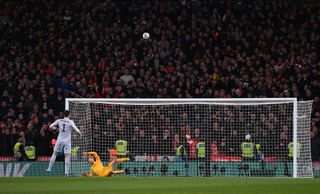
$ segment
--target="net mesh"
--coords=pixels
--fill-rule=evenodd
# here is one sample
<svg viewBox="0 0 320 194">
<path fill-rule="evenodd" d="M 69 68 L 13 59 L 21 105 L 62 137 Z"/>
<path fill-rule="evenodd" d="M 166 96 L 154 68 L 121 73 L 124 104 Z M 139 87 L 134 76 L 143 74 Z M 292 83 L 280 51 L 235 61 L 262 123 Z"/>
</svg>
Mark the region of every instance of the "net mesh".
<svg viewBox="0 0 320 194">
<path fill-rule="evenodd" d="M 108 164 L 112 158 L 111 149 L 119 151 L 117 157 L 129 157 L 131 162 L 118 163 L 116 168 L 126 172 L 118 176 L 216 176 L 237 177 L 241 176 L 250 177 L 293 177 L 293 163 L 290 154 L 290 144 L 293 140 L 293 102 L 272 102 L 256 103 L 228 102 L 220 103 L 199 101 L 190 103 L 154 102 L 137 103 L 123 102 L 70 102 L 69 107 L 73 119 L 84 135 L 80 138 L 75 135 L 72 140 L 72 146 L 79 150 L 72 155 L 71 175 L 79 176 L 83 170 L 90 171 L 90 166 L 80 152 L 96 151 L 104 164 Z M 311 177 L 310 136 L 309 138 L 311 102 L 303 102 L 298 104 L 298 128 L 299 156 L 297 161 L 298 177 Z M 127 142 L 127 149 L 120 146 L 116 147 L 116 142 L 120 140 Z"/>
<path fill-rule="evenodd" d="M 93 134 L 92 125 L 91 108 L 91 104 L 89 103 L 72 103 L 72 116 L 74 119 L 76 125 L 80 130 L 82 132 L 82 136 L 80 138 L 78 134 L 74 133 L 72 134 L 71 163 L 70 170 L 69 174 L 72 176 L 77 176 L 81 175 L 81 169 L 85 169 L 87 165 L 83 161 L 81 157 L 81 153 L 87 150 L 93 150 L 93 142 L 96 141 L 92 138 Z"/>
<path fill-rule="evenodd" d="M 311 159 L 311 150 L 310 135 L 311 117 L 311 113 L 312 105 L 313 101 L 307 101 L 303 102 L 299 102 L 298 104 L 297 119 L 297 142 L 302 145 L 298 146 L 301 150 L 300 153 L 300 157 L 297 157 L 297 176 L 300 177 L 313 177 L 313 173 Z"/>
</svg>

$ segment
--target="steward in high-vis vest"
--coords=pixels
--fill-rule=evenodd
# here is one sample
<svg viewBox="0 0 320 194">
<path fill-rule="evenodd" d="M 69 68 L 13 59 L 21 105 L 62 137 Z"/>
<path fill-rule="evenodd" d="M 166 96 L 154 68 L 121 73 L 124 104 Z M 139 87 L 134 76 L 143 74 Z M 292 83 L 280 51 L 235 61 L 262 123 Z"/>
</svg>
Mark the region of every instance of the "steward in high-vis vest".
<svg viewBox="0 0 320 194">
<path fill-rule="evenodd" d="M 31 145 L 29 145 L 25 147 L 25 153 L 26 155 L 28 160 L 35 160 L 36 156 L 36 151 L 35 146 Z"/>
<path fill-rule="evenodd" d="M 206 157 L 205 150 L 206 152 L 205 147 L 205 142 L 198 142 L 197 147 L 196 145 L 197 151 L 197 157 L 200 158 L 205 158 Z"/>
<path fill-rule="evenodd" d="M 28 143 L 24 148 L 25 153 L 26 157 L 26 159 L 31 161 L 35 160 L 36 156 L 36 151 L 35 147 L 33 143 L 33 141 L 28 141 Z"/>
<path fill-rule="evenodd" d="M 291 160 L 293 158 L 294 152 L 294 143 L 292 142 L 291 141 L 288 145 L 288 156 Z M 300 143 L 297 143 L 297 158 L 298 158 L 300 157 L 300 153 L 301 147 Z"/>
<path fill-rule="evenodd" d="M 18 140 L 18 141 L 14 146 L 13 150 L 14 154 L 14 160 L 17 161 L 24 161 L 25 159 L 25 152 L 23 142 L 23 140 L 21 136 Z"/>
<path fill-rule="evenodd" d="M 20 146 L 22 146 L 22 144 L 19 140 L 14 146 L 13 150 L 14 154 L 15 155 L 19 150 L 20 152 Z"/>
<path fill-rule="evenodd" d="M 256 149 L 256 161 L 263 162 L 264 160 L 264 155 L 261 149 L 261 144 L 257 144 L 255 145 Z"/>
<path fill-rule="evenodd" d="M 241 144 L 242 156 L 242 160 L 245 161 L 252 161 L 254 157 L 254 144 L 251 140 L 251 136 L 249 135 L 250 134 L 246 135 L 245 141 Z"/>
<path fill-rule="evenodd" d="M 126 157 L 128 153 L 127 148 L 127 141 L 123 140 L 117 140 L 115 145 L 117 153 L 117 156 L 120 157 Z"/>
<path fill-rule="evenodd" d="M 176 161 L 180 161 L 184 160 L 187 154 L 184 144 L 183 146 L 182 144 L 178 146 L 176 150 Z"/>
<path fill-rule="evenodd" d="M 78 153 L 79 147 L 72 147 L 71 150 L 71 156 L 73 159 L 77 159 L 78 155 Z"/>
</svg>

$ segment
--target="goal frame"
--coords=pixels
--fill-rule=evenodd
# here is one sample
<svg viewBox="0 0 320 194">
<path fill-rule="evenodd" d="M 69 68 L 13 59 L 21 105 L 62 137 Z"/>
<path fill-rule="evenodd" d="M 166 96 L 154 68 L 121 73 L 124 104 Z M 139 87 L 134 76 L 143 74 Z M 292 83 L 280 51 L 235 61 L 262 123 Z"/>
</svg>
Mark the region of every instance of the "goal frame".
<svg viewBox="0 0 320 194">
<path fill-rule="evenodd" d="M 293 103 L 293 163 L 293 178 L 298 178 L 297 173 L 297 121 L 298 113 L 297 115 L 298 102 L 297 98 L 65 98 L 65 110 L 69 110 L 69 103 L 71 102 L 88 103 L 92 102 L 97 103 L 106 103 L 127 104 L 129 103 L 137 105 L 157 105 L 157 103 L 162 104 L 165 102 L 168 104 L 199 104 L 204 103 L 202 104 L 212 103 L 224 105 L 228 105 L 233 104 L 237 102 L 241 103 L 244 105 L 254 105 L 250 103 L 261 104 Z"/>
</svg>

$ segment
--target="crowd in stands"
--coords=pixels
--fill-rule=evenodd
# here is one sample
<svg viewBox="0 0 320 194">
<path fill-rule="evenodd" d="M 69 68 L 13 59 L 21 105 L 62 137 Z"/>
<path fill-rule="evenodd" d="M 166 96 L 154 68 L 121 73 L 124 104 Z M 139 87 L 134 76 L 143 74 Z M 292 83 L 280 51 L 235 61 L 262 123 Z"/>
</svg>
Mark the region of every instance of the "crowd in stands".
<svg viewBox="0 0 320 194">
<path fill-rule="evenodd" d="M 0 156 L 12 156 L 15 143 L 20 137 L 24 145 L 32 142 L 36 147 L 37 155 L 50 155 L 52 151 L 51 140 L 57 136 L 55 131 L 48 129 L 48 125 L 61 116 L 64 109 L 64 98 L 71 93 L 82 97 L 115 98 L 225 98 L 296 97 L 300 100 L 313 100 L 311 135 L 313 160 L 319 160 L 320 154 L 320 78 L 320 65 L 319 61 L 320 39 L 319 35 L 320 27 L 320 4 L 316 1 L 240 0 L 236 1 L 226 0 L 179 0 L 175 1 L 163 0 L 142 3 L 114 1 L 105 4 L 100 0 L 54 1 L 29 0 L 23 1 L 13 0 L 0 2 Z M 133 138 L 145 137 L 156 142 L 156 138 L 147 131 L 133 127 Z M 168 133 L 174 141 L 175 132 L 170 129 L 162 130 L 164 138 Z M 117 121 L 111 118 L 105 122 L 116 129 L 122 126 L 114 126 Z M 142 32 L 149 32 L 151 36 L 148 40 L 142 39 Z M 222 140 L 218 144 L 228 144 L 228 139 Z M 283 131 L 288 126 L 284 124 L 279 130 Z M 96 129 L 105 124 L 97 124 Z M 186 114 L 181 113 L 181 119 Z M 270 115 L 264 115 L 269 119 Z"/>
</svg>

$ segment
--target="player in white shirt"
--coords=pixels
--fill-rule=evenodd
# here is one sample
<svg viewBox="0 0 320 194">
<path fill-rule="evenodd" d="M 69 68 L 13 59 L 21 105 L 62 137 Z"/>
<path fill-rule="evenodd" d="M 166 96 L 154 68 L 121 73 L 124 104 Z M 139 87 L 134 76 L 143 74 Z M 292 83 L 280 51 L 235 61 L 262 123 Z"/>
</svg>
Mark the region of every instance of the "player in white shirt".
<svg viewBox="0 0 320 194">
<path fill-rule="evenodd" d="M 60 132 L 59 133 L 54 149 L 53 154 L 52 154 L 47 172 L 50 172 L 58 154 L 60 152 L 64 151 L 65 159 L 65 176 L 68 176 L 70 166 L 71 146 L 71 136 L 72 130 L 75 130 L 81 137 L 81 133 L 79 129 L 75 125 L 73 120 L 69 119 L 70 111 L 66 110 L 65 112 L 64 110 L 64 117 L 63 119 L 59 119 L 57 120 L 48 127 L 52 129 L 56 129 Z M 58 128 L 55 127 L 58 126 Z"/>
</svg>

